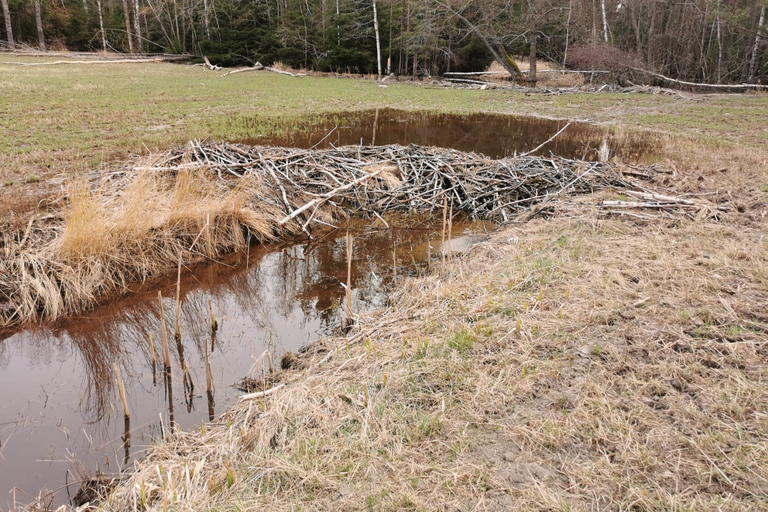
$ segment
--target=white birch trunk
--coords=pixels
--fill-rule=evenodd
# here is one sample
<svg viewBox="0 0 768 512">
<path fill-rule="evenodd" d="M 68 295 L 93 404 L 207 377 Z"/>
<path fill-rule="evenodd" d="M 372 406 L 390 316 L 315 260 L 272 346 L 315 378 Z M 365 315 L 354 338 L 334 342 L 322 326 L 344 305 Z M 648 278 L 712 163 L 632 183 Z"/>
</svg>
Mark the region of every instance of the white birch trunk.
<svg viewBox="0 0 768 512">
<path fill-rule="evenodd" d="M 377 73 L 380 78 L 382 74 L 382 64 L 381 55 L 380 40 L 379 27 L 377 13 L 377 7 L 376 0 L 372 0 L 373 9 L 374 25 L 376 43 L 377 61 Z"/>
<path fill-rule="evenodd" d="M 717 76 L 716 78 L 718 85 L 721 81 L 722 57 L 722 48 L 721 25 L 721 21 L 719 13 L 718 14 L 716 22 L 717 34 L 718 53 L 717 66 Z"/>
<path fill-rule="evenodd" d="M 140 11 L 139 0 L 134 0 L 134 23 L 136 39 L 137 47 L 139 53 L 143 53 L 143 44 L 141 34 L 140 15 Z"/>
<path fill-rule="evenodd" d="M 602 19 L 603 29 L 604 40 L 607 44 L 608 40 L 608 28 L 606 15 L 606 11 L 605 0 L 601 0 Z"/>
<path fill-rule="evenodd" d="M 204 16 L 203 18 L 204 28 L 206 35 L 207 39 L 210 40 L 210 36 L 209 15 L 209 10 L 208 1 L 204 0 L 203 5 L 204 3 Z"/>
<path fill-rule="evenodd" d="M 106 41 L 104 25 L 103 20 L 102 7 L 101 0 L 97 0 L 97 4 L 99 16 L 100 30 L 101 34 L 102 44 L 103 51 L 107 52 L 107 45 Z"/>
</svg>

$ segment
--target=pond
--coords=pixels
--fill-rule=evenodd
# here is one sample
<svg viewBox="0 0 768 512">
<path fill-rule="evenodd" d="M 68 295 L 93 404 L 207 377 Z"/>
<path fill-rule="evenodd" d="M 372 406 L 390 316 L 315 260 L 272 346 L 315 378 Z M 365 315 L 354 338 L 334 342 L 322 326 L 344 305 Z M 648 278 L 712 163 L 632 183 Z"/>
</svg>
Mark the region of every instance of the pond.
<svg viewBox="0 0 768 512">
<path fill-rule="evenodd" d="M 43 503 L 66 504 L 78 491 L 78 481 L 87 474 L 120 472 L 173 422 L 183 429 L 195 428 L 234 405 L 242 392 L 234 386 L 252 367 L 254 357 L 269 349 L 277 358 L 286 351 L 295 351 L 319 337 L 335 332 L 344 316 L 340 307 L 347 279 L 346 232 L 334 230 L 300 243 L 251 247 L 248 251 L 220 262 L 187 269 L 181 280 L 181 344 L 174 343 L 174 332 L 176 279 L 138 285 L 130 296 L 74 318 L 5 334 L 0 350 L 0 509 L 10 508 L 15 503 L 28 503 L 42 491 L 55 491 Z M 410 218 L 408 229 L 386 228 L 381 221 L 352 226 L 353 253 L 351 278 L 355 311 L 383 307 L 393 278 L 393 247 L 396 251 L 398 276 L 424 273 L 430 252 L 433 257 L 440 251 L 441 225 Z M 158 291 L 162 293 L 172 358 L 171 383 L 166 382 L 161 353 L 161 324 Z M 126 422 L 116 384 L 114 365 L 118 367 L 125 386 L 131 418 Z M 492 226 L 481 223 L 455 223 L 454 234 L 484 232 Z M 210 355 L 214 391 L 209 395 L 206 390 L 205 349 L 213 350 Z M 210 309 L 217 319 L 218 329 L 212 338 Z M 153 367 L 149 340 L 153 339 L 158 361 Z M 189 367 L 189 379 L 183 379 L 183 367 Z"/>
<path fill-rule="evenodd" d="M 283 135 L 258 135 L 263 119 L 255 117 L 241 117 L 231 121 L 241 133 L 254 132 L 253 136 L 237 141 L 254 145 L 272 145 L 305 148 L 326 148 L 360 144 L 367 145 L 412 144 L 450 148 L 468 152 L 473 151 L 492 158 L 508 157 L 534 150 L 560 131 L 568 121 L 497 114 L 477 114 L 461 115 L 411 111 L 383 108 L 310 117 L 292 126 Z M 588 123 L 572 122 L 563 132 L 532 154 L 548 156 L 552 154 L 573 159 L 597 160 L 601 149 L 609 158 L 616 157 L 633 162 L 654 156 L 654 146 L 647 135 L 631 133 L 617 134 L 603 127 Z"/>
</svg>

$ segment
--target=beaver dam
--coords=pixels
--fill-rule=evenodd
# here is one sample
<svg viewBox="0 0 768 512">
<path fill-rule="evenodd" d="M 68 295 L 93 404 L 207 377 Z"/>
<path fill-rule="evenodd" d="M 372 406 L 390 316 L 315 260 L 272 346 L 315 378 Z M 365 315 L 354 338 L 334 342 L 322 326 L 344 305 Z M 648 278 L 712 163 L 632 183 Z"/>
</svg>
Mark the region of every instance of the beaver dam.
<svg viewBox="0 0 768 512">
<path fill-rule="evenodd" d="M 347 147 L 318 150 L 191 142 L 186 146 L 83 176 L 68 185 L 65 196 L 16 232 L 3 232 L 4 259 L 0 265 L 0 311 L 5 329 L 28 323 L 78 317 L 12 334 L 0 344 L 5 365 L 3 389 L 34 389 L 34 393 L 16 396 L 7 407 L 14 420 L 4 424 L 2 481 L 29 490 L 66 488 L 97 468 L 108 477 L 118 472 L 173 423 L 189 429 L 220 414 L 240 393 L 231 386 L 250 369 L 264 348 L 275 354 L 297 348 L 340 326 L 339 303 L 353 304 L 353 309 L 384 305 L 386 284 L 444 257 L 446 242 L 468 230 L 485 232 L 487 226 L 459 222 L 509 223 L 586 207 L 607 215 L 629 215 L 643 219 L 669 214 L 717 216 L 717 209 L 688 200 L 658 194 L 643 185 L 663 170 L 604 162 L 523 155 L 495 160 L 478 154 L 417 146 Z M 170 338 L 170 374 L 160 371 L 163 338 Z M 280 245 L 299 236 L 305 241 L 298 245 Z M 110 305 L 84 314 L 98 304 L 112 301 Z M 59 504 L 66 499 L 61 493 L 50 499 Z M 578 199 L 602 191 L 601 198 Z M 42 472 L 38 461 L 46 461 L 48 470 Z M 123 409 L 134 411 L 124 422 Z M 393 229 L 407 223 L 411 230 Z"/>
<path fill-rule="evenodd" d="M 395 146 L 371 147 L 355 146 L 326 150 L 303 150 L 223 144 L 203 145 L 195 141 L 186 146 L 122 168 L 108 169 L 71 183 L 64 207 L 46 215 L 32 218 L 23 230 L 3 233 L 2 248 L 6 256 L 0 265 L 0 325 L 9 326 L 37 320 L 51 320 L 88 309 L 111 294 L 176 267 L 215 258 L 246 248 L 250 241 L 267 242 L 310 233 L 318 226 L 334 226 L 349 214 L 372 218 L 391 213 L 441 214 L 446 211 L 472 218 L 507 223 L 524 211 L 527 217 L 542 215 L 567 203 L 569 197 L 607 189 L 629 191 L 633 200 L 610 203 L 611 210 L 643 206 L 697 209 L 693 202 L 655 195 L 628 177 L 649 177 L 655 170 L 619 172 L 612 163 L 525 156 L 496 160 L 451 150 Z"/>
</svg>

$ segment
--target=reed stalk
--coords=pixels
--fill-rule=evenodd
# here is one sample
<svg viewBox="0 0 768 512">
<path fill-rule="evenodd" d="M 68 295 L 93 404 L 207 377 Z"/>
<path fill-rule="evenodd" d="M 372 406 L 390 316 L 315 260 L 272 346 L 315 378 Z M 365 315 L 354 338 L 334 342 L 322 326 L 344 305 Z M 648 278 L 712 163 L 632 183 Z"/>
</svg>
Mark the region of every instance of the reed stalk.
<svg viewBox="0 0 768 512">
<path fill-rule="evenodd" d="M 347 280 L 345 305 L 348 322 L 352 322 L 353 311 L 352 306 L 351 278 L 352 268 L 353 244 L 353 236 L 347 231 L 346 238 L 347 271 Z"/>
<path fill-rule="evenodd" d="M 158 290 L 158 295 L 159 305 L 160 309 L 159 312 L 161 322 L 161 326 L 163 346 L 163 353 L 164 365 L 167 372 L 169 372 L 171 367 L 169 343 L 166 324 L 163 301 L 162 298 L 162 292 Z"/>
<path fill-rule="evenodd" d="M 175 336 L 178 343 L 181 339 L 181 309 L 180 305 L 181 299 L 180 295 L 181 287 L 182 254 L 179 250 L 178 257 L 178 261 L 177 280 L 176 287 L 175 320 Z"/>
<path fill-rule="evenodd" d="M 130 418 L 130 411 L 125 390 L 120 371 L 116 363 L 113 363 L 113 367 L 118 388 L 119 395 L 123 406 L 124 411 L 124 415 L 126 418 Z"/>
</svg>

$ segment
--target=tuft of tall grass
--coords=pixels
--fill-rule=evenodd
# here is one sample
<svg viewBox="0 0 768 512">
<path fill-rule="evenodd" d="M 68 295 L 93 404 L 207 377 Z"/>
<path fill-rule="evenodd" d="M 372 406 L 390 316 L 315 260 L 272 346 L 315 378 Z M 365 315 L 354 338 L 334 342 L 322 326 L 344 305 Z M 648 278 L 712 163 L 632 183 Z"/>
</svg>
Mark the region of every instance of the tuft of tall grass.
<svg viewBox="0 0 768 512">
<path fill-rule="evenodd" d="M 255 178 L 243 178 L 234 186 L 208 178 L 201 172 L 183 171 L 172 175 L 143 171 L 121 186 L 111 186 L 108 179 L 94 187 L 86 179 L 74 179 L 67 187 L 67 205 L 62 214 L 63 224 L 58 227 L 59 236 L 27 244 L 32 249 L 27 249 L 9 239 L 6 249 L 7 258 L 0 264 L 0 274 L 11 276 L 14 281 L 9 302 L 11 310 L 3 313 L 5 323 L 18 323 L 55 318 L 90 308 L 108 294 L 125 290 L 129 284 L 162 274 L 177 264 L 180 252 L 185 263 L 215 258 L 224 254 L 243 249 L 249 241 L 266 241 L 274 238 L 273 227 L 284 213 L 259 201 L 261 183 Z"/>
</svg>

